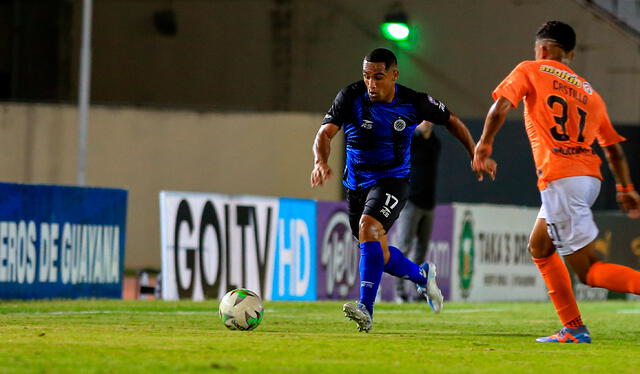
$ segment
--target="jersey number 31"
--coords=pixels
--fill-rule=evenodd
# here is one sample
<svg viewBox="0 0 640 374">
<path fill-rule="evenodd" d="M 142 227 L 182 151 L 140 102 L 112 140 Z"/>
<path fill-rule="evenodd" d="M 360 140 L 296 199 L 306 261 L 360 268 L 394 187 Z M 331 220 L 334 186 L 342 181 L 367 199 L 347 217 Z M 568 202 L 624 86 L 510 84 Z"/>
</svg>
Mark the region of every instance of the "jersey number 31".
<svg viewBox="0 0 640 374">
<path fill-rule="evenodd" d="M 560 141 L 566 141 L 571 140 L 566 128 L 566 124 L 568 120 L 568 105 L 565 99 L 559 96 L 553 95 L 548 97 L 547 102 L 548 106 L 553 109 L 554 105 L 558 104 L 562 107 L 562 112 L 560 116 L 554 116 L 554 120 L 557 125 L 551 128 L 551 133 L 554 139 Z M 583 142 L 584 140 L 583 132 L 586 121 L 587 112 L 581 108 L 576 106 L 577 111 L 580 118 L 579 127 L 579 133 L 577 138 L 577 142 Z"/>
</svg>

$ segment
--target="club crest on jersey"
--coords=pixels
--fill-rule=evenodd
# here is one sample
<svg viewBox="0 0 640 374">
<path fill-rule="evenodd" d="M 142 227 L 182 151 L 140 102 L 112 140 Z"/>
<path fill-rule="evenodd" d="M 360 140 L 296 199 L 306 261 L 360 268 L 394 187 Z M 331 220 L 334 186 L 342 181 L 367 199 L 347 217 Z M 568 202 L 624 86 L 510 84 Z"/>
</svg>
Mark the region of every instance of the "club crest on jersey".
<svg viewBox="0 0 640 374">
<path fill-rule="evenodd" d="M 406 127 L 406 123 L 402 118 L 398 118 L 393 124 L 394 130 L 399 131 L 403 131 Z"/>
<path fill-rule="evenodd" d="M 372 129 L 373 125 L 373 122 L 365 119 L 365 120 L 362 121 L 361 127 L 365 129 Z"/>
</svg>

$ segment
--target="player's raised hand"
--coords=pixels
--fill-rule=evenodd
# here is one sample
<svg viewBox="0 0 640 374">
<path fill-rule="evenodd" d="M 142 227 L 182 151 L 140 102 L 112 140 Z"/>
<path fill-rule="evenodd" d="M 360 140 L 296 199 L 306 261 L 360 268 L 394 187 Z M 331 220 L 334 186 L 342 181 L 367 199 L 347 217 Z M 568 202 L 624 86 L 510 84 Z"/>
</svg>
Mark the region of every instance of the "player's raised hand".
<svg viewBox="0 0 640 374">
<path fill-rule="evenodd" d="M 490 158 L 487 158 L 485 162 L 485 169 L 492 181 L 495 181 L 497 170 L 497 163 L 494 159 Z"/>
<path fill-rule="evenodd" d="M 634 190 L 626 192 L 617 192 L 616 199 L 622 211 L 627 213 L 627 217 L 634 219 L 640 218 L 640 195 Z"/>
<path fill-rule="evenodd" d="M 316 163 L 312 171 L 311 176 L 311 187 L 322 185 L 328 180 L 330 179 L 333 174 L 331 168 L 325 163 Z"/>
<path fill-rule="evenodd" d="M 485 172 L 494 181 L 497 169 L 497 165 L 496 161 L 490 158 L 492 151 L 492 146 L 485 143 L 480 142 L 475 146 L 474 156 L 471 167 L 476 174 L 479 181 L 483 181 Z"/>
</svg>

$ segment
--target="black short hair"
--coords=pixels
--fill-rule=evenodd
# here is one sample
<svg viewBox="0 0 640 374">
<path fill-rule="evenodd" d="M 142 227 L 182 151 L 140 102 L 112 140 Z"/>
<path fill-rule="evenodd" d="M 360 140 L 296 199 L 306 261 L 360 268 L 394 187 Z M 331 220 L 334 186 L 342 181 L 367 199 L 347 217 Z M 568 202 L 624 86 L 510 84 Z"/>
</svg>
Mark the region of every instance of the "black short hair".
<svg viewBox="0 0 640 374">
<path fill-rule="evenodd" d="M 372 50 L 369 54 L 364 57 L 365 61 L 370 62 L 385 62 L 385 68 L 387 71 L 390 67 L 397 66 L 397 59 L 395 55 L 391 50 L 383 48 L 379 48 Z"/>
<path fill-rule="evenodd" d="M 539 28 L 536 34 L 536 39 L 550 39 L 557 43 L 564 51 L 569 52 L 575 48 L 576 42 L 576 35 L 572 27 L 569 25 L 560 21 L 548 21 Z"/>
</svg>

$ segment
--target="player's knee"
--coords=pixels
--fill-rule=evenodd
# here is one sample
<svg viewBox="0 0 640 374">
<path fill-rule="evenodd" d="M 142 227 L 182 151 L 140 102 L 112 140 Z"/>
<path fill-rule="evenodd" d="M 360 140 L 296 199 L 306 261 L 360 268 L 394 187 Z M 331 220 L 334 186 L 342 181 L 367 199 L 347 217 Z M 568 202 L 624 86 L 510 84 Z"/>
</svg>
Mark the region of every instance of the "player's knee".
<svg viewBox="0 0 640 374">
<path fill-rule="evenodd" d="M 586 271 L 580 271 L 576 272 L 576 276 L 577 275 L 580 282 L 585 285 L 588 285 L 587 280 L 587 276 L 588 270 Z"/>
<path fill-rule="evenodd" d="M 578 265 L 570 264 L 570 267 L 574 274 L 575 273 L 578 279 L 582 284 L 592 286 L 590 285 L 589 285 L 587 279 L 587 275 L 593 264 L 594 263 L 592 263 L 585 266 L 586 265 Z"/>
<path fill-rule="evenodd" d="M 534 257 L 536 257 L 537 250 L 536 246 L 534 246 L 530 241 L 528 244 L 528 250 L 530 254 Z"/>
<path fill-rule="evenodd" d="M 383 233 L 383 229 L 381 224 L 376 220 L 372 217 L 368 216 L 362 216 L 359 223 L 359 233 L 360 241 L 380 241 L 382 237 Z"/>
<path fill-rule="evenodd" d="M 528 246 L 528 250 L 532 256 L 532 257 L 537 258 L 544 258 L 549 256 L 553 254 L 555 250 L 552 246 L 551 250 L 545 246 L 538 245 L 535 243 L 531 241 L 529 241 Z"/>
</svg>

